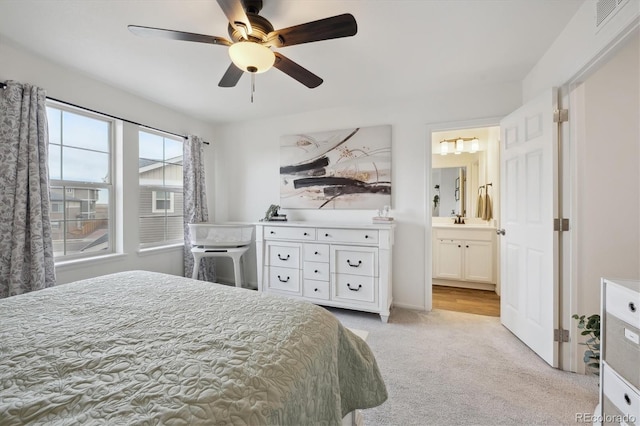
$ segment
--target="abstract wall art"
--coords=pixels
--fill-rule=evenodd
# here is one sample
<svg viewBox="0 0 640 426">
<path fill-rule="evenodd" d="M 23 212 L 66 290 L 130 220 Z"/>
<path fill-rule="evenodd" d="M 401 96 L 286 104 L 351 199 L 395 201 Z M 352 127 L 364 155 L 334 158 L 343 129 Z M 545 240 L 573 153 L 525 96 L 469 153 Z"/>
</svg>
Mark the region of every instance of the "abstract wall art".
<svg viewBox="0 0 640 426">
<path fill-rule="evenodd" d="M 281 208 L 302 209 L 378 209 L 386 205 L 391 205 L 391 125 L 383 125 L 322 132 L 299 134 L 282 136 L 280 146 L 280 204 Z"/>
</svg>

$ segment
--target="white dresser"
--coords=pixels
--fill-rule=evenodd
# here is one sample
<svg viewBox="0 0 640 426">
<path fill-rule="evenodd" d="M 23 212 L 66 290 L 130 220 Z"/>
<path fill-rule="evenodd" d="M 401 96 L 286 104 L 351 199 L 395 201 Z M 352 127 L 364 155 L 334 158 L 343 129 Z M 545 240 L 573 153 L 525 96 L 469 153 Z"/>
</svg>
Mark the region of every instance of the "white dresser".
<svg viewBox="0 0 640 426">
<path fill-rule="evenodd" d="M 640 282 L 636 281 L 602 279 L 601 337 L 600 405 L 601 409 L 601 419 L 603 424 L 640 425 Z"/>
<path fill-rule="evenodd" d="M 394 224 L 323 224 L 308 222 L 258 222 L 256 226 L 256 246 L 258 287 L 259 291 L 302 299 L 316 304 L 378 313 L 384 323 L 388 321 L 392 299 L 392 250 L 394 239 Z"/>
</svg>

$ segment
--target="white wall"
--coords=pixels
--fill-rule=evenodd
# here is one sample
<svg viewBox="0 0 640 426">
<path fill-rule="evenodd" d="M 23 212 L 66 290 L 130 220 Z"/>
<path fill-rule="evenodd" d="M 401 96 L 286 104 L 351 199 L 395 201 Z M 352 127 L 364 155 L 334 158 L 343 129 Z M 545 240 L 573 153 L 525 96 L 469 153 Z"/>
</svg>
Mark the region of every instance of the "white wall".
<svg viewBox="0 0 640 426">
<path fill-rule="evenodd" d="M 622 38 L 637 26 L 640 15 L 640 0 L 628 0 L 619 7 L 617 11 L 596 28 L 596 0 L 586 0 L 562 32 L 547 51 L 532 69 L 523 82 L 523 98 L 525 102 L 549 87 L 558 87 L 563 85 L 591 66 L 596 57 L 610 49 L 618 39 Z"/>
<path fill-rule="evenodd" d="M 0 39 L 0 56 L 2 63 L 0 70 L 0 81 L 13 80 L 37 85 L 47 90 L 47 96 L 177 134 L 196 134 L 213 143 L 213 126 L 193 119 L 115 88 L 80 73 L 60 66 L 29 53 L 7 39 Z M 124 236 L 122 254 L 98 261 L 87 261 L 56 267 L 57 282 L 63 283 L 108 273 L 134 269 L 143 269 L 181 275 L 183 270 L 183 258 L 182 247 L 138 254 L 137 232 L 138 216 L 137 217 L 138 198 L 137 185 L 129 184 L 138 180 L 137 126 L 124 123 L 125 138 L 119 149 L 124 149 L 125 159 L 124 168 L 118 172 L 128 184 L 119 183 L 124 210 L 119 217 L 118 223 Z M 206 173 L 213 177 L 213 169 L 206 168 Z M 204 149 L 216 149 L 213 144 Z"/>
<path fill-rule="evenodd" d="M 431 156 L 426 147 L 432 141 L 427 129 L 428 123 L 439 123 L 505 115 L 521 104 L 521 87 L 518 82 L 495 87 L 465 88 L 456 93 L 436 94 L 426 99 L 355 107 L 342 107 L 295 115 L 226 125 L 218 128 L 216 138 L 219 143 L 216 159 L 215 214 L 217 220 L 256 221 L 262 217 L 269 204 L 279 204 L 279 136 L 301 132 L 311 132 L 356 127 L 392 124 L 392 213 L 397 222 L 393 269 L 393 301 L 396 306 L 425 309 L 425 218 L 431 178 L 425 175 L 430 171 Z M 369 223 L 374 212 L 350 210 L 284 210 L 290 220 L 307 220 Z M 247 258 L 247 281 L 256 283 L 254 252 L 250 252 Z"/>
<path fill-rule="evenodd" d="M 640 109 L 640 37 L 636 31 L 635 37 L 627 42 L 613 58 L 589 77 L 578 90 L 584 106 L 581 116 L 583 123 L 576 148 L 577 154 L 577 171 L 576 246 L 577 250 L 576 279 L 581 288 L 578 298 L 578 313 L 588 315 L 599 312 L 601 277 L 633 279 L 640 279 L 640 129 L 639 125 Z"/>
</svg>

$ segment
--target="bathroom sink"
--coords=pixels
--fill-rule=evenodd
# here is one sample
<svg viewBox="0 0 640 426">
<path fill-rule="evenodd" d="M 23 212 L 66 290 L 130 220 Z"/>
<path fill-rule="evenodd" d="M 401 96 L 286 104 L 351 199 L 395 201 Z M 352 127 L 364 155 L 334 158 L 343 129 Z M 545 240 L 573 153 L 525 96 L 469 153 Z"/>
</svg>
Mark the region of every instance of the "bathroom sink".
<svg viewBox="0 0 640 426">
<path fill-rule="evenodd" d="M 251 244 L 254 226 L 250 224 L 236 223 L 196 223 L 194 224 L 188 224 L 190 232 L 191 244 L 195 246 L 218 247 L 239 247 Z"/>
</svg>

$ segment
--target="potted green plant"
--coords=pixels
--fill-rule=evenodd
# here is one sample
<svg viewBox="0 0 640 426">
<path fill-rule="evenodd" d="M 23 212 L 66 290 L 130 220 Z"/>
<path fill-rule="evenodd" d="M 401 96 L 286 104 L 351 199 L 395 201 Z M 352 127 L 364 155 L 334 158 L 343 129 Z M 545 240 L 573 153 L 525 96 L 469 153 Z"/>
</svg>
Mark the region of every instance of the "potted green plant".
<svg viewBox="0 0 640 426">
<path fill-rule="evenodd" d="M 587 370 L 596 375 L 599 375 L 600 369 L 600 314 L 594 314 L 587 317 L 584 315 L 579 316 L 575 314 L 571 317 L 578 321 L 577 328 L 581 330 L 581 336 L 588 336 L 588 339 L 582 344 L 587 346 L 587 350 L 585 350 L 583 360 L 586 366 Z"/>
</svg>

